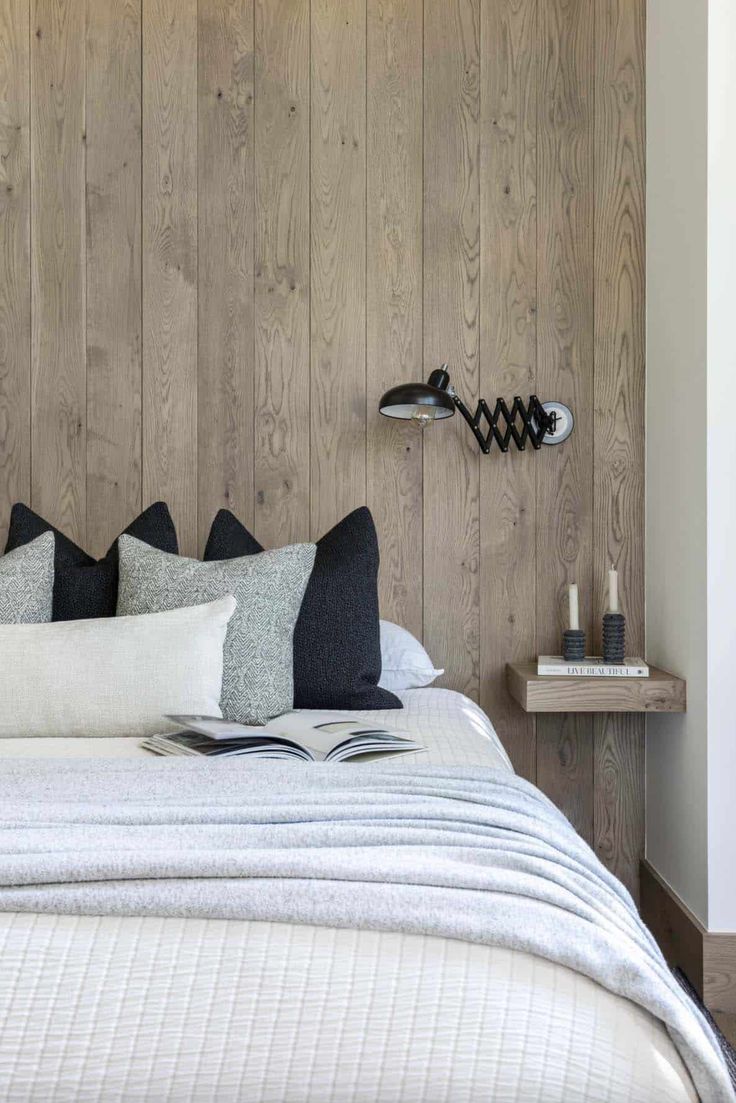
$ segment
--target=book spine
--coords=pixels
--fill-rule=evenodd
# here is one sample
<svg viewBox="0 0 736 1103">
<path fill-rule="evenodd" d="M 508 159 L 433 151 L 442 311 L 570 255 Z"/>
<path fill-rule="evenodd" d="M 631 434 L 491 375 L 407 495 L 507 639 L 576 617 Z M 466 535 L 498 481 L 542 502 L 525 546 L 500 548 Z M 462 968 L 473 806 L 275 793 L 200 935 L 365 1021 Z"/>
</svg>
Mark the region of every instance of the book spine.
<svg viewBox="0 0 736 1103">
<path fill-rule="evenodd" d="M 538 676 L 548 676 L 605 677 L 609 678 L 622 677 L 648 677 L 650 671 L 645 667 L 619 665 L 599 666 L 578 666 L 571 664 L 556 666 L 550 666 L 539 663 L 537 671 Z"/>
</svg>

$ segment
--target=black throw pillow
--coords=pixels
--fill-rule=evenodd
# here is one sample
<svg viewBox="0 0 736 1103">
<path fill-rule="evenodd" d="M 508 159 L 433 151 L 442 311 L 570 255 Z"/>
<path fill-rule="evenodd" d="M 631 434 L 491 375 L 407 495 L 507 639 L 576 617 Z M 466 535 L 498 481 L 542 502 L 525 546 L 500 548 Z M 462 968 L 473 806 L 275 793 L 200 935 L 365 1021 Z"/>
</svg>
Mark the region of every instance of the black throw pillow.
<svg viewBox="0 0 736 1103">
<path fill-rule="evenodd" d="M 378 540 L 370 511 L 364 506 L 352 512 L 317 542 L 315 565 L 304 597 L 294 636 L 294 706 L 298 708 L 368 710 L 402 708 L 400 700 L 387 690 L 378 687 L 381 670 L 379 611 L 377 584 L 379 561 Z M 205 551 L 205 562 L 259 553 L 264 549 L 232 513 L 224 509 L 219 511 L 212 525 Z"/>
<path fill-rule="evenodd" d="M 61 621 L 115 616 L 118 586 L 118 560 L 117 539 L 103 558 L 97 562 L 63 534 L 22 503 L 17 503 L 12 507 L 6 552 L 25 544 L 49 530 L 55 534 L 55 572 L 53 602 L 53 621 Z M 165 503 L 157 502 L 147 508 L 123 531 L 160 550 L 178 554 L 178 543 L 173 521 Z"/>
</svg>

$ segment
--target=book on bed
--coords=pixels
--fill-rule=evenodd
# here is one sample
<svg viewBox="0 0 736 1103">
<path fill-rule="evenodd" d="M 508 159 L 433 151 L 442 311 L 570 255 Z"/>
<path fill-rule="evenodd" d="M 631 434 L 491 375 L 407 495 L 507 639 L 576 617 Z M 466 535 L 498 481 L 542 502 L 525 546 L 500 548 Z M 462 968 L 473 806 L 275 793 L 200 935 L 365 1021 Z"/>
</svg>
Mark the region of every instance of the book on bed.
<svg viewBox="0 0 736 1103">
<path fill-rule="evenodd" d="M 223 757 L 251 757 L 268 759 L 341 762 L 357 757 L 407 754 L 425 749 L 406 732 L 372 725 L 368 722 L 332 712 L 296 711 L 276 717 L 263 726 L 250 726 L 218 718 L 198 715 L 167 715 L 166 719 L 182 726 L 182 730 L 172 734 L 161 734 L 146 738 L 139 746 L 160 755 L 173 755 Z"/>
</svg>

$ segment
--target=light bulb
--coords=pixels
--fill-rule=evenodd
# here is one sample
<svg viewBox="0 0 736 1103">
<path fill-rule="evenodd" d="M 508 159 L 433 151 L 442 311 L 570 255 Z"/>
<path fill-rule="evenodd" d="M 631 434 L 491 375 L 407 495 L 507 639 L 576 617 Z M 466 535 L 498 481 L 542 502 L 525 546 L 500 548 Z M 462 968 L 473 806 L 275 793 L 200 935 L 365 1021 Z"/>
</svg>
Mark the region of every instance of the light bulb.
<svg viewBox="0 0 736 1103">
<path fill-rule="evenodd" d="M 436 408 L 432 406 L 416 406 L 411 416 L 412 420 L 419 425 L 421 429 L 424 429 L 433 423 L 436 418 Z"/>
</svg>

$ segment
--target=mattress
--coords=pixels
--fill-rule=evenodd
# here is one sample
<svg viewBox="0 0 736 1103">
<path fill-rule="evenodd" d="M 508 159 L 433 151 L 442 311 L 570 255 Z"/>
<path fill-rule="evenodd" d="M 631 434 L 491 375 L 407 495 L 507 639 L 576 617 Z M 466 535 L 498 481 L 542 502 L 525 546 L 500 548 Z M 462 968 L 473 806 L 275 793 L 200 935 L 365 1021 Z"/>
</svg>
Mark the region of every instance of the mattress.
<svg viewBox="0 0 736 1103">
<path fill-rule="evenodd" d="M 649 1103 L 696 1100 L 690 1077 L 661 1023 L 643 1010 L 567 968 L 518 951 L 420 935 L 233 920 L 0 914 L 0 1101 L 8 1103 L 82 1103 L 135 1100 L 210 1103 L 460 1103 L 467 1101 Z M 406 709 L 372 714 L 370 718 L 420 734 L 427 749 L 414 761 L 512 768 L 486 716 L 469 700 L 446 689 L 421 689 L 401 694 Z M 135 740 L 15 740 L 4 742 L 3 753 L 142 755 Z"/>
</svg>

